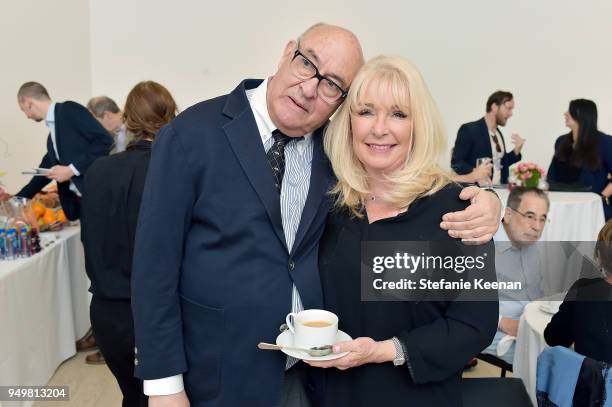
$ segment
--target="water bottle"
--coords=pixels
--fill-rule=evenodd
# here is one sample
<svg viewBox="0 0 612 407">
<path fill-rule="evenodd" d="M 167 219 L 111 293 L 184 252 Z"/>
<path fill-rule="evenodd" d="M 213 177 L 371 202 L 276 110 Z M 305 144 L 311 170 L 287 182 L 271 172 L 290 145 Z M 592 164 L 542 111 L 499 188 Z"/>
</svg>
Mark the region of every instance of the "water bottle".
<svg viewBox="0 0 612 407">
<path fill-rule="evenodd" d="M 19 249 L 19 241 L 17 237 L 15 228 L 9 228 L 7 234 L 7 244 L 8 248 L 7 257 L 10 261 L 18 258 L 20 250 Z"/>
<path fill-rule="evenodd" d="M 7 259 L 7 250 L 6 239 L 5 230 L 4 228 L 0 228 L 0 260 L 4 260 Z"/>
<path fill-rule="evenodd" d="M 24 227 L 21 228 L 20 243 L 21 247 L 21 257 L 27 257 L 31 256 L 31 237 L 28 231 L 28 228 L 24 226 Z"/>
</svg>

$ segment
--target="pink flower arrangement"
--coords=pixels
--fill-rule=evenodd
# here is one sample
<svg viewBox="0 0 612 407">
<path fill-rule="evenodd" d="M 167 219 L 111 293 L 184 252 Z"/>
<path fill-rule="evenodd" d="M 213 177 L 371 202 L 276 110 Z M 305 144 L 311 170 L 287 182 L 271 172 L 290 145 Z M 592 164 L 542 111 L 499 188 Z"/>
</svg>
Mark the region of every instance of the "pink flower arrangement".
<svg viewBox="0 0 612 407">
<path fill-rule="evenodd" d="M 512 167 L 512 174 L 515 179 L 515 184 L 520 186 L 531 187 L 537 187 L 541 178 L 544 177 L 545 173 L 544 169 L 533 163 L 520 163 L 517 165 Z"/>
</svg>

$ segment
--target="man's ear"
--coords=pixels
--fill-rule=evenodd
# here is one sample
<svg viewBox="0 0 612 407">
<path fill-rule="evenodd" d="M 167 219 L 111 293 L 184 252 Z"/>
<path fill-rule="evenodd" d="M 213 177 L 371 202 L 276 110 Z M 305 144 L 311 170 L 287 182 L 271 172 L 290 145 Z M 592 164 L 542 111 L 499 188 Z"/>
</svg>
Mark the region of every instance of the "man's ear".
<svg viewBox="0 0 612 407">
<path fill-rule="evenodd" d="M 280 68 L 284 62 L 292 57 L 294 52 L 296 48 L 296 41 L 294 40 L 290 40 L 286 45 L 284 49 L 282 57 L 279 63 L 278 64 L 277 68 L 281 69 Z"/>
<path fill-rule="evenodd" d="M 508 207 L 506 207 L 504 211 L 503 222 L 504 223 L 509 223 L 511 218 L 513 214 L 511 209 Z"/>
</svg>

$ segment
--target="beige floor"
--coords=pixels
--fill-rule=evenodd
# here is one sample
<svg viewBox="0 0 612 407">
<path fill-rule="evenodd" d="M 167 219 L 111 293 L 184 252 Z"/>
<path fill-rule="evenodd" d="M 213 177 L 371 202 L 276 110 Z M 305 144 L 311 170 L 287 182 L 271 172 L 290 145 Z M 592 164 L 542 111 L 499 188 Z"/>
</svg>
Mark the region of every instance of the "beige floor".
<svg viewBox="0 0 612 407">
<path fill-rule="evenodd" d="M 105 365 L 93 366 L 85 364 L 86 353 L 79 353 L 61 365 L 50 380 L 48 385 L 69 385 L 70 400 L 66 402 L 54 402 L 52 406 L 89 407 L 108 407 L 121 406 L 121 394 L 118 386 L 113 376 Z M 480 360 L 476 367 L 464 373 L 464 377 L 499 377 L 500 372 L 498 368 Z M 34 403 L 34 407 L 48 407 L 48 403 L 44 402 Z"/>
</svg>

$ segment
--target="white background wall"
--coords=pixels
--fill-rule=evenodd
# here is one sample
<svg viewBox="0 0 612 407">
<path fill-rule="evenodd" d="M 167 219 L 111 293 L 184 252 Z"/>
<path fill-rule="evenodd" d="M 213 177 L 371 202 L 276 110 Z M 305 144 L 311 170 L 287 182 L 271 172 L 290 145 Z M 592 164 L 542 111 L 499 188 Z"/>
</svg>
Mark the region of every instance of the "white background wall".
<svg viewBox="0 0 612 407">
<path fill-rule="evenodd" d="M 88 7 L 86 2 L 62 0 L 49 16 L 37 9 L 16 3 L 9 7 L 64 23 L 52 27 L 51 34 L 47 23 L 38 27 L 39 39 L 23 33 L 23 25 L 10 15 L 10 28 L 3 24 L 0 32 L 15 40 L 1 46 L 10 48 L 1 55 L 27 55 L 34 63 L 15 65 L 12 77 L 0 76 L 0 83 L 9 102 L 2 101 L 3 129 L 8 121 L 33 143 L 32 148 L 44 148 L 43 128 L 25 120 L 14 102 L 14 94 L 20 83 L 31 78 L 40 78 L 58 99 L 71 98 L 83 102 L 91 95 L 106 94 L 122 105 L 131 87 L 140 80 L 153 79 L 167 86 L 183 109 L 200 100 L 226 93 L 244 77 L 261 77 L 273 73 L 285 43 L 317 21 L 331 22 L 351 28 L 361 40 L 367 58 L 382 53 L 398 54 L 413 60 L 420 68 L 444 115 L 451 144 L 460 124 L 483 116 L 486 97 L 496 89 L 510 90 L 515 94 L 516 110 L 505 131 L 507 141 L 514 130 L 527 139 L 524 157 L 547 167 L 551 157 L 554 139 L 565 131 L 562 115 L 571 99 L 581 97 L 593 99 L 599 106 L 601 130 L 612 133 L 612 3 L 608 0 L 549 0 L 527 1 L 467 0 L 459 2 L 443 1 L 333 1 L 311 0 L 306 7 L 280 0 L 224 1 L 179 0 L 172 2 L 157 0 L 121 0 L 89 1 L 89 19 L 82 17 Z M 45 66 L 57 66 L 63 58 L 54 58 L 48 44 L 62 42 L 55 52 L 63 56 L 70 55 L 69 70 L 57 68 L 58 76 L 45 73 Z M 25 166 L 12 160 L 9 170 L 19 170 Z M 13 156 L 25 153 L 11 144 Z M 72 42 L 53 41 L 64 37 L 72 37 Z M 89 49 L 81 41 L 90 37 Z M 88 83 L 91 69 L 91 90 Z M 28 70 L 18 70 L 26 64 Z M 36 138 L 25 133 L 37 133 Z"/>
<path fill-rule="evenodd" d="M 2 1 L 0 16 L 0 170 L 7 173 L 1 180 L 7 186 L 9 191 L 14 193 L 29 181 L 29 177 L 21 175 L 21 171 L 38 165 L 46 149 L 46 139 L 48 131 L 44 123 L 36 123 L 26 119 L 24 114 L 18 108 L 16 96 L 19 86 L 25 82 L 34 80 L 42 83 L 48 90 L 52 98 L 59 100 L 71 99 L 85 104 L 91 93 L 90 41 L 89 34 L 89 3 L 84 0 L 55 0 L 51 2 L 32 0 Z"/>
</svg>

